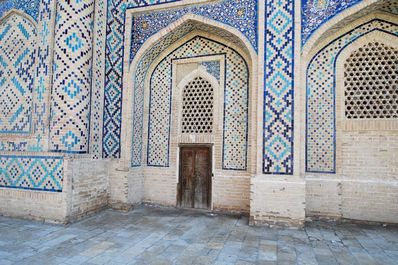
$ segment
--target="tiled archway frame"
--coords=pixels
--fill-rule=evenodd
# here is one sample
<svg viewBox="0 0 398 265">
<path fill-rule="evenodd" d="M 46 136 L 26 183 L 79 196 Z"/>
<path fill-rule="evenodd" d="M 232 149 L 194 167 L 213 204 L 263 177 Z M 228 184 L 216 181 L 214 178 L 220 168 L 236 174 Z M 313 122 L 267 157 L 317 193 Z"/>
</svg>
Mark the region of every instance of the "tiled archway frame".
<svg viewBox="0 0 398 265">
<path fill-rule="evenodd" d="M 225 87 L 223 133 L 223 149 L 222 168 L 228 170 L 246 170 L 247 158 L 248 118 L 248 99 L 249 77 L 249 70 L 246 62 L 240 54 L 233 49 L 219 42 L 203 37 L 199 35 L 187 40 L 185 43 L 173 51 L 163 59 L 155 68 L 151 79 L 151 83 L 156 85 L 157 89 L 166 89 L 161 94 L 151 85 L 150 112 L 156 111 L 162 100 L 168 102 L 166 112 L 162 115 L 158 112 L 160 117 L 166 117 L 171 114 L 168 110 L 172 108 L 172 105 L 177 104 L 177 101 L 171 102 L 171 95 L 177 91 L 172 91 L 172 81 L 173 77 L 172 70 L 172 61 L 176 59 L 201 57 L 210 55 L 225 54 L 226 61 L 225 70 Z M 155 137 L 153 131 L 149 131 L 148 149 L 152 152 L 148 152 L 148 158 L 157 157 L 158 162 L 152 161 L 152 165 L 168 167 L 169 161 L 169 153 L 168 149 L 170 140 L 170 132 L 171 120 L 159 120 L 151 115 L 151 120 L 163 123 L 156 126 L 155 127 L 164 129 L 163 133 L 159 133 L 162 129 L 158 129 Z M 156 100 L 157 94 L 163 98 Z M 151 148 L 151 145 L 156 145 L 158 148 Z M 133 142 L 137 138 L 133 134 Z M 150 122 L 150 126 L 155 124 Z M 163 83 L 163 86 L 157 86 Z M 160 72 L 162 76 L 158 76 Z"/>
<path fill-rule="evenodd" d="M 308 65 L 306 76 L 306 150 L 305 167 L 307 172 L 316 173 L 336 173 L 336 112 L 335 107 L 336 61 L 343 50 L 352 43 L 359 38 L 374 31 L 382 31 L 389 34 L 398 35 L 398 25 L 388 21 L 388 16 L 377 18 L 372 17 L 372 19 L 364 20 L 349 31 L 341 35 L 337 38 L 322 45 L 323 48 L 314 55 Z"/>
<path fill-rule="evenodd" d="M 244 35 L 257 50 L 257 0 L 223 0 L 219 1 L 207 0 L 187 0 L 135 1 L 131 0 L 127 1 L 115 0 L 117 1 L 108 1 L 105 76 L 104 116 L 103 129 L 103 157 L 112 157 L 119 158 L 121 153 L 122 115 L 122 103 L 124 96 L 124 77 L 128 70 L 127 58 L 135 55 L 142 45 L 152 36 L 164 28 L 174 24 L 182 17 L 188 14 L 193 14 L 203 16 L 219 22 L 227 27 L 232 27 Z M 139 19 L 132 21 L 133 14 L 151 22 L 149 23 L 139 23 Z M 140 28 L 144 30 L 135 31 Z M 133 42 L 129 41 L 133 38 Z"/>
<path fill-rule="evenodd" d="M 253 86 L 250 93 L 251 101 L 257 102 L 256 81 L 257 63 L 256 65 L 257 54 L 248 40 L 239 31 L 234 28 L 226 26 L 218 22 L 202 17 L 190 14 L 183 17 L 174 23 L 150 38 L 142 47 L 138 52 L 131 65 L 125 80 L 130 80 L 125 84 L 126 90 L 126 96 L 123 103 L 124 107 L 123 116 L 128 123 L 123 122 L 122 133 L 123 137 L 122 144 L 126 147 L 122 152 L 124 161 L 130 160 L 131 154 L 131 150 L 136 150 L 132 159 L 133 166 L 140 166 L 143 157 L 142 153 L 143 140 L 141 136 L 135 141 L 133 147 L 131 141 L 133 135 L 142 135 L 142 123 L 143 125 L 142 115 L 138 115 L 134 122 L 139 125 L 134 127 L 134 132 L 129 122 L 133 122 L 132 111 L 134 105 L 138 113 L 142 113 L 143 101 L 143 93 L 136 94 L 133 101 L 133 92 L 132 87 L 140 87 L 142 90 L 144 80 L 141 78 L 134 78 L 133 73 L 136 77 L 145 75 L 154 59 L 158 57 L 164 51 L 165 47 L 169 47 L 172 44 L 176 46 L 183 36 L 187 38 L 187 34 L 195 30 L 204 30 L 207 32 L 211 32 L 215 39 L 221 42 L 228 40 L 231 46 L 235 46 L 241 50 L 244 54 L 251 56 L 245 61 L 249 62 L 250 71 L 254 73 L 251 77 L 250 81 Z M 256 120 L 255 108 L 251 108 L 250 113 Z M 252 132 L 256 131 L 249 127 Z M 250 126 L 255 126 L 253 122 Z"/>
<path fill-rule="evenodd" d="M 13 152 L 44 152 L 48 150 L 48 137 L 49 117 L 50 113 L 49 109 L 49 100 L 51 89 L 51 74 L 52 70 L 51 66 L 53 45 L 53 35 L 50 30 L 53 26 L 55 22 L 55 0 L 41 0 L 38 5 L 33 6 L 39 10 L 28 11 L 29 14 L 36 14 L 33 18 L 37 20 L 37 45 L 35 57 L 35 78 L 33 87 L 32 120 L 31 134 L 27 137 L 12 137 L 6 136 L 0 138 L 0 151 Z M 25 16 L 29 18 L 29 15 L 25 15 L 22 11 L 13 9 L 4 14 L 3 19 L 12 13 L 17 13 Z M 30 5 L 24 5 L 25 9 Z"/>
</svg>

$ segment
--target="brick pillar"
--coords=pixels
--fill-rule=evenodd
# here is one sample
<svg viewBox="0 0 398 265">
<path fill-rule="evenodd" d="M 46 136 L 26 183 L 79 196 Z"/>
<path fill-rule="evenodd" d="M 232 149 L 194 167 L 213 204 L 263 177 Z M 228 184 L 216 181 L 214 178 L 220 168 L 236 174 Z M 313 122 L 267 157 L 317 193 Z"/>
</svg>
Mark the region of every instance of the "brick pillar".
<svg viewBox="0 0 398 265">
<path fill-rule="evenodd" d="M 55 152 L 76 153 L 88 153 L 89 141 L 89 137 L 91 86 L 92 45 L 94 14 L 94 0 L 77 1 L 67 0 L 59 0 L 57 3 L 57 13 L 55 30 L 54 65 L 53 83 L 51 103 L 50 140 L 50 150 Z"/>
</svg>

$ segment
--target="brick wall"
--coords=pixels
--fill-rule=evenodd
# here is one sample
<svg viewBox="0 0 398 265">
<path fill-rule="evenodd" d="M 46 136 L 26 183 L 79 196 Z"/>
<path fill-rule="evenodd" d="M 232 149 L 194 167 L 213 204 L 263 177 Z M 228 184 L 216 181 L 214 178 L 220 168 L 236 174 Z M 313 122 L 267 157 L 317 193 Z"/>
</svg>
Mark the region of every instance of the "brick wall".
<svg viewBox="0 0 398 265">
<path fill-rule="evenodd" d="M 267 176 L 266 175 L 253 177 L 251 180 L 251 201 L 250 222 L 255 225 L 261 225 L 263 224 L 273 226 L 273 225 L 282 226 L 302 226 L 305 218 L 305 183 L 302 179 L 291 176 L 287 177 L 290 179 L 285 179 L 273 176 Z"/>
</svg>

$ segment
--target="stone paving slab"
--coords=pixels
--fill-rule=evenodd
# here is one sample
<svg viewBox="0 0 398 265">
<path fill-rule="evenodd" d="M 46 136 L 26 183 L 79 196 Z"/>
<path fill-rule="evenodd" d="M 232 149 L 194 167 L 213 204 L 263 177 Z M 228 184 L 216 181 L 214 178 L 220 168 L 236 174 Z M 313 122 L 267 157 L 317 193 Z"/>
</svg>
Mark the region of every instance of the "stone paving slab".
<svg viewBox="0 0 398 265">
<path fill-rule="evenodd" d="M 91 265 L 113 264 L 118 265 L 142 264 L 161 265 L 173 264 L 258 265 L 272 265 L 295 264 L 305 265 L 362 264 L 398 265 L 398 228 L 349 224 L 336 225 L 317 222 L 309 223 L 304 230 L 284 229 L 275 229 L 247 226 L 248 218 L 241 216 L 225 215 L 169 208 L 142 206 L 128 213 L 109 210 L 74 224 L 66 226 L 46 224 L 23 220 L 0 217 L 0 265 L 25 265 L 45 264 L 76 265 L 82 264 Z"/>
</svg>

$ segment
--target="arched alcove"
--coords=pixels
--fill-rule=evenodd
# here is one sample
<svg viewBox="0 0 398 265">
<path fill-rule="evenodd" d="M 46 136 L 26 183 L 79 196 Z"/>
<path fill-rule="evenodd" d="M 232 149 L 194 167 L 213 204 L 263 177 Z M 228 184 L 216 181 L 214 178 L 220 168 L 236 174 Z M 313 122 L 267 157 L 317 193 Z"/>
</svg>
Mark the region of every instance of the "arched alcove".
<svg viewBox="0 0 398 265">
<path fill-rule="evenodd" d="M 123 106 L 129 110 L 127 121 L 132 123 L 123 125 L 123 141 L 126 145 L 122 152 L 124 159 L 132 161 L 132 166 L 143 173 L 146 200 L 175 204 L 179 160 L 179 144 L 207 144 L 213 146 L 214 170 L 215 182 L 221 181 L 213 186 L 213 191 L 219 189 L 220 185 L 231 186 L 231 192 L 227 194 L 215 193 L 212 206 L 216 208 L 226 208 L 249 211 L 250 172 L 255 169 L 255 159 L 250 146 L 255 146 L 255 124 L 251 122 L 257 103 L 255 88 L 256 54 L 246 38 L 236 30 L 211 20 L 192 15 L 188 15 L 149 39 L 137 53 L 130 67 L 127 89 Z M 218 96 L 214 96 L 215 129 L 212 134 L 201 133 L 197 135 L 181 133 L 181 123 L 182 91 L 181 82 L 188 76 L 199 74 L 214 90 Z M 242 196 L 233 195 L 233 189 L 241 190 Z M 165 189 L 165 194 L 155 194 L 158 189 Z M 216 61 L 217 66 L 216 75 L 212 69 Z"/>
<path fill-rule="evenodd" d="M 391 172 L 396 172 L 397 163 L 396 150 L 398 120 L 385 112 L 376 112 L 392 104 L 381 102 L 385 99 L 373 91 L 384 93 L 396 93 L 394 89 L 396 77 L 391 61 L 395 61 L 398 36 L 398 17 L 392 14 L 376 11 L 356 20 L 323 39 L 307 54 L 305 80 L 306 94 L 305 102 L 306 114 L 306 127 L 305 136 L 306 140 L 305 159 L 307 193 L 306 198 L 306 212 L 308 216 L 316 215 L 363 220 L 392 222 L 398 213 L 395 205 L 390 201 L 396 197 L 396 176 Z"/>
</svg>

